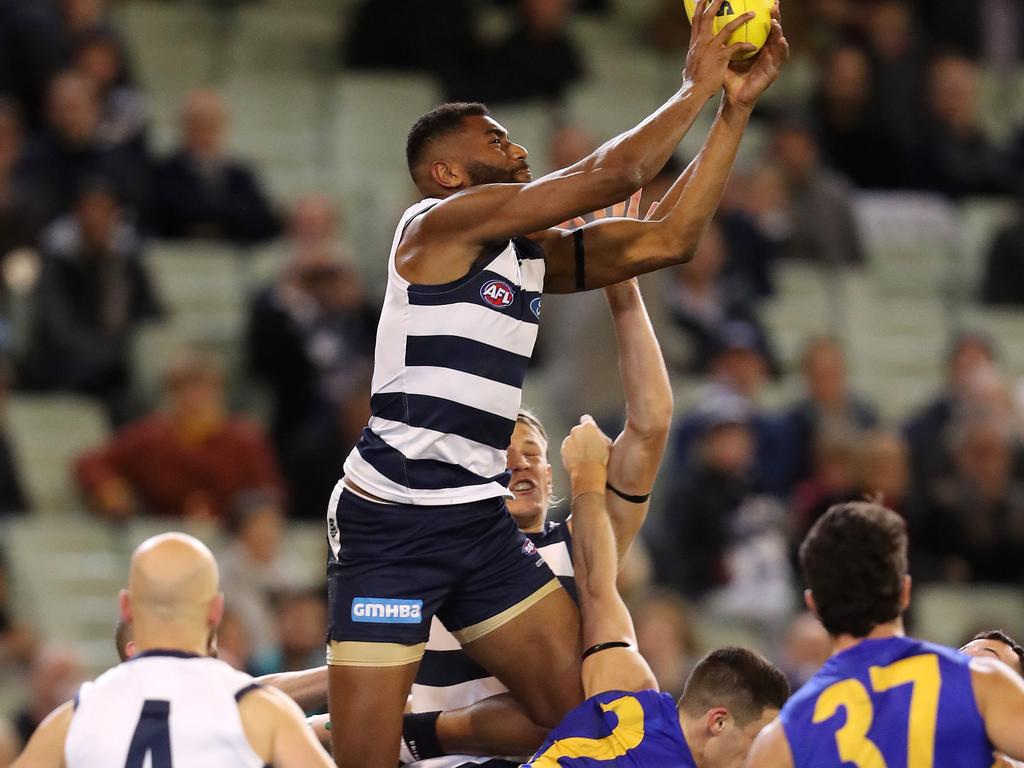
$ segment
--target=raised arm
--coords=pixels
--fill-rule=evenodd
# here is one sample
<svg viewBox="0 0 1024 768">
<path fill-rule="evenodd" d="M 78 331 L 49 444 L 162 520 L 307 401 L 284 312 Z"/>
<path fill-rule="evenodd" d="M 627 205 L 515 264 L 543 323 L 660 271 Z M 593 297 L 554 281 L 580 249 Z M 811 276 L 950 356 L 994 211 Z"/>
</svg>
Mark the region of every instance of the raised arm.
<svg viewBox="0 0 1024 768">
<path fill-rule="evenodd" d="M 984 719 L 987 735 L 994 748 L 1013 760 L 1024 761 L 1024 730 L 1020 727 L 1024 720 L 1024 684 L 1019 675 L 1000 662 L 993 659 L 975 658 L 971 660 L 972 683 L 979 711 Z"/>
<path fill-rule="evenodd" d="M 305 670 L 268 674 L 257 679 L 257 683 L 275 688 L 291 698 L 302 709 L 306 711 L 321 709 L 327 706 L 327 668 L 323 666 Z"/>
<path fill-rule="evenodd" d="M 726 93 L 717 117 L 703 148 L 676 187 L 659 206 L 653 219 L 645 221 L 610 219 L 594 222 L 574 231 L 550 229 L 533 237 L 545 248 L 547 259 L 545 290 L 554 293 L 565 293 L 607 286 L 645 273 L 691 260 L 716 210 L 732 170 L 742 138 L 757 100 L 775 80 L 789 53 L 788 44 L 777 19 L 773 19 L 772 31 L 767 44 L 754 60 L 752 68 L 744 72 L 730 70 L 726 80 Z M 581 249 L 584 258 L 583 270 L 577 268 Z"/>
<path fill-rule="evenodd" d="M 582 620 L 583 646 L 586 650 L 582 670 L 582 682 L 587 698 L 608 690 L 636 691 L 657 688 L 657 682 L 645 660 L 637 653 L 635 632 L 630 614 L 617 590 L 617 556 L 614 536 L 605 503 L 605 490 L 610 442 L 589 416 L 584 416 L 562 444 L 562 459 L 572 481 L 573 555 Z M 611 648 L 599 649 L 605 644 L 614 644 Z"/>
<path fill-rule="evenodd" d="M 682 87 L 665 104 L 636 127 L 611 140 L 574 165 L 526 184 L 486 184 L 465 189 L 436 206 L 408 230 L 411 239 L 457 238 L 460 242 L 480 244 L 535 232 L 552 227 L 572 217 L 614 204 L 625 198 L 658 173 L 693 124 L 706 102 L 723 87 L 732 55 L 754 48 L 746 43 L 726 45 L 731 34 L 754 15 L 745 13 L 716 35 L 713 22 L 724 0 L 700 0 L 696 9 Z M 499 133 L 491 140 L 508 143 L 508 137 Z"/>
</svg>

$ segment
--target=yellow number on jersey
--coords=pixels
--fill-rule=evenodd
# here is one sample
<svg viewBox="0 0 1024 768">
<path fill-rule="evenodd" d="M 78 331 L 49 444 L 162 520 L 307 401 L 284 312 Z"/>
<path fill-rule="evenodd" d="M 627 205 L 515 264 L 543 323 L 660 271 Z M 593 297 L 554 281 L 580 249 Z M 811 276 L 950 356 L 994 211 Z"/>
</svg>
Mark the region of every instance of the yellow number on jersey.
<svg viewBox="0 0 1024 768">
<path fill-rule="evenodd" d="M 635 697 L 625 696 L 606 704 L 601 704 L 602 710 L 614 712 L 618 718 L 618 723 L 609 736 L 599 739 L 572 737 L 558 740 L 542 754 L 526 765 L 535 768 L 559 768 L 558 758 L 586 758 L 609 761 L 622 756 L 642 743 L 644 738 L 644 712 L 641 704 Z"/>
<path fill-rule="evenodd" d="M 907 768 L 933 768 L 934 748 L 941 678 L 938 658 L 933 653 L 904 659 L 886 667 L 871 667 L 869 672 L 873 691 L 879 693 L 907 684 L 912 685 L 908 730 Z M 861 768 L 887 768 L 886 762 L 877 746 L 867 738 L 875 714 L 868 691 L 858 680 L 851 678 L 834 684 L 822 692 L 817 701 L 813 718 L 815 724 L 829 720 L 842 706 L 846 712 L 846 724 L 835 733 L 840 758 Z"/>
</svg>

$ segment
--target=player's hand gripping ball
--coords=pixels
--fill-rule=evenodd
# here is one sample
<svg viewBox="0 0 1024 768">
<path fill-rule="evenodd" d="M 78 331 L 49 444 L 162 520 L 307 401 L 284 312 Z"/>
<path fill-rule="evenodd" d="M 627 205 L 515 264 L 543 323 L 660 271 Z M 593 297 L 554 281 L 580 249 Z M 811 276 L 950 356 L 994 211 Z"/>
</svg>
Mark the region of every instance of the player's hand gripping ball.
<svg viewBox="0 0 1024 768">
<path fill-rule="evenodd" d="M 714 33 L 718 34 L 723 28 L 738 17 L 751 12 L 756 13 L 755 17 L 742 25 L 731 37 L 727 44 L 746 43 L 754 45 L 757 51 L 737 54 L 734 59 L 747 59 L 753 57 L 766 44 L 771 28 L 771 13 L 775 0 L 724 0 L 714 20 Z M 697 0 L 684 0 L 686 12 L 692 24 Z"/>
</svg>

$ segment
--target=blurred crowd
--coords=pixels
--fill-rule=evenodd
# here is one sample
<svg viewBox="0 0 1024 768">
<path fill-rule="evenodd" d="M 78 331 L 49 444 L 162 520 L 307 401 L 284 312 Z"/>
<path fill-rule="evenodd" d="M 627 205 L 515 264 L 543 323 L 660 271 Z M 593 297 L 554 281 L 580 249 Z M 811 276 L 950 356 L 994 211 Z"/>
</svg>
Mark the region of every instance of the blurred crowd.
<svg viewBox="0 0 1024 768">
<path fill-rule="evenodd" d="M 344 219 L 336 198 L 314 192 L 286 201 L 271 195 L 254 163 L 232 155 L 230 110 L 216 87 L 195 88 L 178 105 L 178 144 L 168 153 L 153 152 L 148 91 L 133 73 L 131 45 L 110 22 L 104 0 L 0 0 L 0 409 L 10 392 L 64 392 L 89 397 L 103 407 L 112 433 L 69 466 L 86 508 L 113 525 L 140 516 L 213 521 L 227 543 L 219 557 L 229 610 L 220 634 L 220 654 L 238 667 L 264 673 L 319 663 L 324 633 L 324 595 L 301 580 L 282 543 L 288 519 L 320 520 L 344 459 L 367 420 L 378 302 L 346 246 Z M 793 260 L 855 270 L 868 260 L 853 211 L 857 190 L 924 190 L 956 200 L 983 195 L 1024 198 L 1024 126 L 996 136 L 980 109 L 985 77 L 1020 72 L 1024 63 L 1024 6 L 1017 0 L 809 0 L 784 6 L 786 28 L 799 60 L 812 65 L 814 80 L 757 115 L 769 141 L 758 162 L 739 171 L 694 262 L 665 275 L 658 287 L 668 322 L 659 329 L 674 375 L 702 378 L 696 406 L 678 415 L 646 547 L 639 547 L 627 574 L 640 643 L 667 690 L 675 690 L 702 649 L 692 607 L 769 626 L 780 640 L 778 656 L 796 684 L 829 652 L 819 625 L 796 611 L 795 545 L 832 502 L 877 496 L 909 521 L 916 580 L 1024 584 L 1024 412 L 995 340 L 967 332 L 949 343 L 942 389 L 901 423 L 883 423 L 877 405 L 852 389 L 843 342 L 825 335 L 807 341 L 799 366 L 803 394 L 783 409 L 762 406 L 765 386 L 787 372 L 761 314 L 781 262 Z M 588 77 L 588 55 L 573 39 L 572 22 L 584 13 L 599 24 L 613 4 L 598 0 L 362 0 L 347 20 L 338 53 L 344 67 L 433 74 L 448 97 L 499 102 L 547 101 L 555 117 L 547 151 L 554 168 L 573 163 L 598 143 L 565 107 L 568 92 Z M 146 258 L 153 240 L 217 241 L 246 249 L 276 241 L 288 255 L 279 273 L 252 293 L 244 338 L 237 339 L 245 377 L 258 382 L 270 399 L 268 414 L 236 413 L 224 356 L 198 347 L 167 361 L 159 404 L 140 395 L 132 350 L 142 324 L 165 322 L 169 313 Z M 73 649 L 45 644 L 11 603 L 8 568 L 0 550 L 0 669 L 27 675 L 29 699 L 0 729 L 0 759 L 72 690 L 85 672 Z M 1018 220 L 993 238 L 977 299 L 990 304 L 1024 304 L 1024 203 Z M 665 0 L 636 41 L 682 63 L 689 32 L 678 0 Z M 0 428 L 0 519 L 32 511 L 10 439 Z M 645 192 L 644 211 L 686 166 L 678 157 Z M 501 35 L 483 34 L 480 18 L 499 11 L 507 21 Z M 549 346 L 539 354 L 539 366 L 560 354 Z"/>
</svg>

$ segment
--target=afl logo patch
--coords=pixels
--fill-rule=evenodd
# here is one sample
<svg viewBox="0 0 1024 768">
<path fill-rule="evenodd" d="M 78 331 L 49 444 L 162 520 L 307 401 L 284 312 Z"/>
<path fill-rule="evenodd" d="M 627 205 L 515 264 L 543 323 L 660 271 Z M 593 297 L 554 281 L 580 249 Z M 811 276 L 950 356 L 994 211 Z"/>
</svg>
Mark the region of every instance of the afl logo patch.
<svg viewBox="0 0 1024 768">
<path fill-rule="evenodd" d="M 537 297 L 532 300 L 530 304 L 530 308 L 534 315 L 539 319 L 541 314 L 541 305 L 542 301 L 540 297 Z"/>
<path fill-rule="evenodd" d="M 537 551 L 537 547 L 531 540 L 527 539 L 522 546 L 522 551 L 524 555 L 530 556 L 534 555 Z"/>
<path fill-rule="evenodd" d="M 488 304 L 493 307 L 501 309 L 509 307 L 514 302 L 514 288 L 507 282 L 503 280 L 490 280 L 481 288 L 481 297 Z"/>
</svg>

